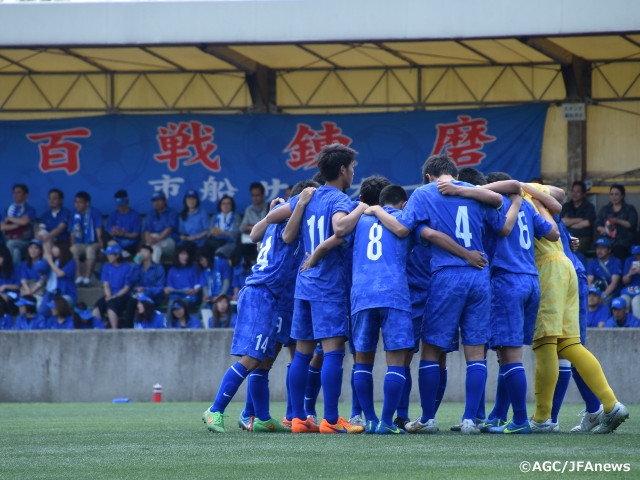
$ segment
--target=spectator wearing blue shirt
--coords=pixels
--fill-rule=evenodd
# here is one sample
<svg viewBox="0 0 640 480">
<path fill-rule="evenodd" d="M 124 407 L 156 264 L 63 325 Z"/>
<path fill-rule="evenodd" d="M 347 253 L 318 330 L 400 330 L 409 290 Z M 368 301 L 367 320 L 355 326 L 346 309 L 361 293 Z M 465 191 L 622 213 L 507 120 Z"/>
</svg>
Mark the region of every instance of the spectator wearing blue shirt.
<svg viewBox="0 0 640 480">
<path fill-rule="evenodd" d="M 34 237 L 34 223 L 36 219 L 36 214 L 35 209 L 28 204 L 29 188 L 24 184 L 15 184 L 13 187 L 13 203 L 6 209 L 4 217 L 0 223 L 0 229 L 4 234 L 7 247 L 11 253 L 14 265 L 18 266 L 26 252 L 28 242 Z"/>
<path fill-rule="evenodd" d="M 140 240 L 142 222 L 140 214 L 129 207 L 129 199 L 127 191 L 121 189 L 116 192 L 114 196 L 116 206 L 116 210 L 111 213 L 108 218 L 105 236 L 103 243 L 107 243 L 111 240 L 115 240 L 122 248 L 124 257 L 134 256 L 137 251 Z"/>
<path fill-rule="evenodd" d="M 61 296 L 57 296 L 47 305 L 51 312 L 51 316 L 47 319 L 45 328 L 51 330 L 74 329 L 74 324 L 73 317 L 71 308 L 66 299 Z"/>
<path fill-rule="evenodd" d="M 147 214 L 144 227 L 144 242 L 152 247 L 153 254 L 152 255 L 153 262 L 160 264 L 162 255 L 173 255 L 175 249 L 176 243 L 179 239 L 178 230 L 178 213 L 172 208 L 167 206 L 167 202 L 165 194 L 161 190 L 153 193 L 152 197 L 153 209 Z"/>
<path fill-rule="evenodd" d="M 631 256 L 626 259 L 624 265 L 623 270 L 622 283 L 624 287 L 621 292 L 621 296 L 627 301 L 627 304 L 631 306 L 631 311 L 635 317 L 640 318 L 640 245 L 633 245 L 631 248 Z"/>
<path fill-rule="evenodd" d="M 36 268 L 41 274 L 45 280 L 45 292 L 39 307 L 39 312 L 46 316 L 50 314 L 47 304 L 56 296 L 63 296 L 73 303 L 77 302 L 77 290 L 75 282 L 76 263 L 72 256 L 70 247 L 67 241 L 59 239 L 54 242 L 53 246 L 49 249 L 45 249 L 43 260 L 36 264 Z"/>
<path fill-rule="evenodd" d="M 1 303 L 0 306 L 0 330 L 11 330 L 13 327 L 13 317 L 7 313 L 6 309 L 5 308 Z"/>
<path fill-rule="evenodd" d="M 159 311 L 155 310 L 155 306 L 152 300 L 144 294 L 138 296 L 134 326 L 135 329 L 160 329 L 165 328 L 165 318 Z"/>
<path fill-rule="evenodd" d="M 69 226 L 69 230 L 71 237 L 71 251 L 76 262 L 76 285 L 90 286 L 92 273 L 99 250 L 103 249 L 103 242 L 102 238 L 103 228 L 103 224 L 102 213 L 97 209 L 90 206 L 91 198 L 87 192 L 81 191 L 76 194 L 74 203 L 75 207 Z M 86 256 L 85 269 L 85 273 L 83 277 L 81 270 L 81 256 Z"/>
<path fill-rule="evenodd" d="M 610 310 L 603 302 L 604 298 L 601 291 L 596 287 L 591 287 L 590 286 L 588 296 L 587 324 L 586 326 L 590 328 L 602 328 L 610 315 Z"/>
<path fill-rule="evenodd" d="M 239 292 L 245 284 L 247 277 L 251 274 L 253 265 L 256 263 L 256 258 L 251 255 L 247 255 L 243 257 L 242 262 L 237 265 L 233 268 L 232 284 L 233 292 L 232 298 L 235 302 L 238 298 Z"/>
<path fill-rule="evenodd" d="M 214 302 L 213 314 L 209 322 L 209 328 L 234 328 L 236 324 L 237 313 L 232 311 L 229 296 L 225 295 L 219 295 L 215 303 Z"/>
<path fill-rule="evenodd" d="M 206 242 L 208 247 L 211 248 L 214 254 L 231 260 L 233 254 L 238 250 L 238 242 L 240 238 L 240 226 L 242 219 L 235 211 L 236 207 L 234 199 L 228 195 L 224 195 L 219 201 L 217 207 L 218 212 L 213 218 L 211 222 L 210 235 Z"/>
<path fill-rule="evenodd" d="M 40 218 L 36 234 L 36 238 L 44 244 L 48 243 L 50 244 L 57 239 L 70 241 L 70 237 L 68 229 L 72 212 L 62 206 L 64 195 L 60 189 L 52 188 L 48 194 L 48 201 L 49 209 Z"/>
<path fill-rule="evenodd" d="M 133 328 L 134 317 L 135 315 L 138 295 L 143 293 L 153 301 L 156 307 L 162 304 L 165 298 L 164 288 L 165 284 L 165 270 L 163 266 L 152 261 L 152 247 L 146 244 L 141 246 L 139 252 L 134 259 L 135 263 L 132 265 L 129 275 L 128 284 L 130 285 L 133 296 L 128 299 L 120 328 Z"/>
<path fill-rule="evenodd" d="M 173 266 L 169 270 L 164 291 L 169 297 L 170 302 L 177 299 L 181 299 L 185 301 L 188 306 L 193 306 L 200 302 L 200 298 L 201 286 L 199 282 L 199 275 L 197 267 L 187 245 L 179 245 L 174 256 Z"/>
<path fill-rule="evenodd" d="M 41 300 L 45 291 L 44 287 L 45 283 L 42 278 L 41 274 L 37 268 L 37 264 L 42 260 L 43 254 L 43 249 L 42 242 L 37 239 L 32 239 L 29 244 L 27 251 L 27 258 L 20 266 L 19 278 L 21 285 L 21 295 L 35 295 L 38 300 Z"/>
<path fill-rule="evenodd" d="M 170 312 L 168 320 L 168 328 L 178 329 L 182 329 L 186 328 L 190 329 L 197 328 L 202 328 L 202 321 L 197 315 L 189 314 L 187 306 L 185 302 L 181 300 L 174 300 L 170 307 Z"/>
<path fill-rule="evenodd" d="M 611 303 L 611 317 L 604 323 L 604 328 L 636 328 L 640 327 L 640 320 L 630 313 L 628 313 L 628 307 L 626 301 L 621 297 L 614 298 Z"/>
<path fill-rule="evenodd" d="M 229 293 L 231 286 L 232 270 L 228 260 L 225 258 L 217 255 L 212 258 L 210 250 L 203 248 L 198 253 L 198 262 L 200 278 L 199 282 L 202 287 L 202 301 L 201 314 L 204 321 L 207 322 L 213 314 L 212 307 L 219 295 Z"/>
<path fill-rule="evenodd" d="M 4 306 L 6 311 L 13 314 L 16 310 L 14 303 L 19 296 L 20 284 L 18 273 L 14 267 L 13 260 L 10 252 L 6 245 L 0 243 L 0 301 Z"/>
<path fill-rule="evenodd" d="M 611 255 L 612 247 L 611 241 L 607 237 L 602 237 L 597 239 L 594 244 L 597 258 L 590 261 L 587 266 L 587 275 L 589 287 L 594 286 L 598 287 L 603 293 L 605 298 L 604 303 L 609 306 L 612 299 L 618 295 L 620 291 L 620 281 L 622 273 L 622 262 L 617 258 Z"/>
<path fill-rule="evenodd" d="M 103 266 L 102 275 L 103 286 L 105 295 L 96 302 L 93 311 L 93 315 L 102 319 L 105 314 L 107 315 L 110 328 L 115 329 L 119 328 L 119 317 L 123 312 L 126 306 L 129 296 L 130 285 L 128 284 L 130 265 L 122 261 L 122 248 L 116 243 L 111 243 L 103 253 L 107 256 L 109 263 Z"/>
<path fill-rule="evenodd" d="M 79 302 L 74 309 L 73 312 L 74 329 L 105 329 L 104 324 L 101 319 L 94 316 L 91 310 L 87 306 L 85 302 Z"/>
<path fill-rule="evenodd" d="M 190 243 L 194 244 L 198 247 L 202 247 L 209 233 L 209 219 L 207 213 L 200 206 L 200 200 L 196 191 L 191 189 L 186 192 L 183 202 L 184 207 L 179 217 L 179 231 L 181 244 Z M 195 248 L 190 247 L 192 255 L 195 255 Z"/>
<path fill-rule="evenodd" d="M 37 301 L 35 297 L 31 295 L 25 295 L 18 300 L 15 305 L 19 307 L 19 314 L 16 318 L 15 322 L 13 326 L 13 330 L 38 330 L 45 329 L 46 325 L 46 321 L 45 317 L 37 312 Z"/>
</svg>

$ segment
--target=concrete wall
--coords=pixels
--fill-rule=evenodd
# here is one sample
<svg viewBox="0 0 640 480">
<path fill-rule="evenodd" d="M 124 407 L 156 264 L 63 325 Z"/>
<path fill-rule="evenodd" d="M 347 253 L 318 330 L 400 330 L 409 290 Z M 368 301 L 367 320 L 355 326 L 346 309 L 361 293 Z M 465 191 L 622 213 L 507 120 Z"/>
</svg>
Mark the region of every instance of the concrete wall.
<svg viewBox="0 0 640 480">
<path fill-rule="evenodd" d="M 233 330 L 150 331 L 121 330 L 117 331 L 64 331 L 0 332 L 0 402 L 105 402 L 117 397 L 126 397 L 134 401 L 152 401 L 152 386 L 159 382 L 163 387 L 163 401 L 192 401 L 211 402 L 226 368 L 236 360 L 229 355 Z M 600 360 L 610 384 L 621 401 L 628 403 L 640 403 L 640 388 L 635 376 L 640 345 L 640 329 L 616 330 L 589 330 L 588 347 Z M 449 379 L 444 401 L 463 401 L 465 364 L 461 353 L 453 353 L 448 357 Z M 270 377 L 271 396 L 274 401 L 285 400 L 284 380 L 288 355 L 286 351 L 276 362 Z M 487 402 L 494 398 L 497 369 L 495 354 L 490 351 L 488 360 L 489 378 L 487 385 Z M 376 400 L 380 400 L 385 369 L 383 352 L 379 352 L 374 371 Z M 534 363 L 533 354 L 528 348 L 524 355 L 529 385 L 529 398 L 533 400 L 532 375 Z M 353 362 L 348 355 L 344 362 L 343 400 L 350 400 L 349 372 Z M 417 358 L 413 363 L 414 386 L 411 400 L 418 401 L 417 376 Z M 572 382 L 567 398 L 568 402 L 579 402 L 580 398 Z M 236 399 L 241 400 L 246 392 L 243 385 Z"/>
</svg>

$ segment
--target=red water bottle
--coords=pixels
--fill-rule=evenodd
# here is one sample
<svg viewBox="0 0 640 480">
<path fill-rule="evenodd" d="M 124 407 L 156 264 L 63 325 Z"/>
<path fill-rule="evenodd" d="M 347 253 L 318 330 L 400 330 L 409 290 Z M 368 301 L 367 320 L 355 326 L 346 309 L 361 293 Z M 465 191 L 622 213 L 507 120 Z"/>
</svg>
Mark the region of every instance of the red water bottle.
<svg viewBox="0 0 640 480">
<path fill-rule="evenodd" d="M 162 386 L 159 384 L 155 384 L 153 387 L 153 402 L 156 403 L 162 402 Z"/>
</svg>

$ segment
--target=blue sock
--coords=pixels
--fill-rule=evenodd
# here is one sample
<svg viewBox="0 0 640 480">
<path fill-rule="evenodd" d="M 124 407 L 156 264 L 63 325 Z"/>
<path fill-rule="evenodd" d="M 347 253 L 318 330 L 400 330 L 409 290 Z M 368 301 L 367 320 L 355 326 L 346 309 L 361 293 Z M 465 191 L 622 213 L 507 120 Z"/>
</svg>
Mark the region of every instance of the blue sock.
<svg viewBox="0 0 640 480">
<path fill-rule="evenodd" d="M 565 359 L 561 359 L 558 361 L 559 367 L 559 374 L 554 393 L 551 414 L 551 419 L 553 423 L 557 422 L 558 415 L 571 379 L 571 363 Z"/>
<path fill-rule="evenodd" d="M 478 412 L 481 399 L 486 385 L 487 371 L 486 364 L 482 361 L 467 361 L 465 388 L 465 410 L 461 419 L 471 419 L 475 422 L 476 416 Z"/>
<path fill-rule="evenodd" d="M 255 416 L 254 404 L 250 389 L 251 374 L 247 377 L 249 378 L 248 383 L 246 394 L 245 406 L 241 414 L 246 417 L 250 417 Z"/>
<path fill-rule="evenodd" d="M 355 382 L 354 384 L 355 379 L 354 375 L 356 368 L 356 363 L 352 367 L 350 380 L 352 396 L 352 402 L 351 417 L 358 415 L 362 415 L 363 411 L 363 408 L 359 400 L 358 394 L 355 387 Z"/>
<path fill-rule="evenodd" d="M 249 375 L 248 384 L 248 391 L 252 397 L 254 409 L 254 416 L 263 421 L 269 420 L 271 418 L 269 410 L 270 404 L 270 395 L 268 379 L 269 371 L 264 369 L 256 369 Z"/>
<path fill-rule="evenodd" d="M 440 368 L 438 362 L 421 360 L 419 364 L 418 379 L 420 396 L 422 411 L 421 422 L 426 422 L 427 420 L 435 418 L 435 403 L 440 377 Z"/>
<path fill-rule="evenodd" d="M 371 364 L 356 363 L 354 366 L 352 378 L 356 393 L 360 401 L 361 406 L 367 421 L 373 421 L 377 424 L 379 420 L 375 412 L 373 396 L 373 374 L 372 376 L 373 365 Z"/>
<path fill-rule="evenodd" d="M 306 420 L 306 415 L 304 407 L 305 399 L 305 391 L 307 382 L 309 363 L 314 355 L 303 354 L 296 350 L 289 371 L 290 392 L 292 407 L 292 412 L 293 418 L 298 418 L 302 420 Z"/>
<path fill-rule="evenodd" d="M 321 370 L 311 366 L 308 366 L 307 380 L 304 397 L 304 406 L 306 415 L 310 415 L 317 416 L 316 405 L 321 386 Z"/>
<path fill-rule="evenodd" d="M 476 415 L 476 418 L 485 419 L 486 417 L 485 405 L 486 385 L 486 379 L 485 377 L 485 381 L 482 387 L 482 391 L 480 401 Z M 482 361 L 485 367 L 485 372 L 487 363 L 486 358 Z"/>
<path fill-rule="evenodd" d="M 401 395 L 397 409 L 397 416 L 401 418 L 408 419 L 409 417 L 409 412 L 408 412 L 410 400 L 410 395 L 412 387 L 412 382 L 411 367 L 404 367 L 404 371 L 405 381 L 402 394 Z"/>
<path fill-rule="evenodd" d="M 573 378 L 580 393 L 585 403 L 586 410 L 590 413 L 595 413 L 600 407 L 600 401 L 586 384 L 573 365 L 572 367 L 572 372 Z"/>
<path fill-rule="evenodd" d="M 224 375 L 219 389 L 213 404 L 210 408 L 210 412 L 219 412 L 223 413 L 244 380 L 249 373 L 241 363 L 237 362 L 229 368 Z"/>
<path fill-rule="evenodd" d="M 388 425 L 392 425 L 393 419 L 393 415 L 396 410 L 404 389 L 404 385 L 406 380 L 404 376 L 404 366 L 388 366 L 383 385 L 383 392 L 384 398 L 382 410 L 382 421 Z M 366 420 L 370 420 L 368 416 Z"/>
<path fill-rule="evenodd" d="M 324 396 L 324 417 L 328 423 L 333 424 L 337 423 L 339 415 L 338 406 L 342 383 L 343 373 L 343 362 L 345 354 L 345 350 L 335 350 L 333 351 L 324 353 L 324 360 L 321 372 L 321 379 Z"/>
<path fill-rule="evenodd" d="M 291 363 L 287 363 L 287 371 L 285 380 L 286 384 L 287 397 L 286 404 L 286 409 L 285 418 L 288 420 L 292 420 L 292 404 L 291 400 L 290 379 L 290 369 Z"/>
<path fill-rule="evenodd" d="M 500 367 L 500 374 L 504 376 L 504 381 L 513 410 L 513 423 L 517 425 L 521 425 L 527 421 L 527 412 L 526 401 L 527 383 L 525 371 L 522 362 L 506 364 Z M 505 417 L 500 419 L 506 420 L 506 414 Z"/>
<path fill-rule="evenodd" d="M 446 389 L 448 378 L 448 374 L 446 366 L 444 369 L 440 369 L 439 374 L 440 374 L 439 381 L 438 389 L 435 402 L 435 409 L 434 414 L 437 413 Z"/>
<path fill-rule="evenodd" d="M 488 420 L 499 419 L 506 422 L 506 420 L 510 403 L 509 393 L 502 369 L 500 366 L 497 382 L 495 403 L 493 409 L 487 418 Z"/>
</svg>

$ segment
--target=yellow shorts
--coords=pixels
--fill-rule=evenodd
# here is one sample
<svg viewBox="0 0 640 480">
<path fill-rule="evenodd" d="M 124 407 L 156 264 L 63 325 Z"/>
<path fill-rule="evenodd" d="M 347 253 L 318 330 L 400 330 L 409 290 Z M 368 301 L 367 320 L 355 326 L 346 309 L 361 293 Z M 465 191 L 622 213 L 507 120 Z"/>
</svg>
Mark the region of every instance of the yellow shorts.
<svg viewBox="0 0 640 480">
<path fill-rule="evenodd" d="M 570 260 L 564 254 L 559 253 L 536 259 L 539 275 L 540 293 L 541 291 L 540 303 L 534 331 L 534 340 L 546 337 L 553 337 L 566 338 L 579 337 L 579 307 L 578 284 L 577 276 Z"/>
</svg>

